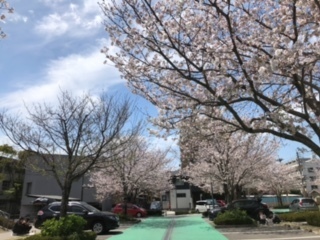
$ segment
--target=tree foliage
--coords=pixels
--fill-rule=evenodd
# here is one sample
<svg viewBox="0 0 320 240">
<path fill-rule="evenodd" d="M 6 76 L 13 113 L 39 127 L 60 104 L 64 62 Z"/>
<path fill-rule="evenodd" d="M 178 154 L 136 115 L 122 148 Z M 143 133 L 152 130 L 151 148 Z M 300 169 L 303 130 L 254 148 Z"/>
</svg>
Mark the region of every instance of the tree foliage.
<svg viewBox="0 0 320 240">
<path fill-rule="evenodd" d="M 10 200 L 8 203 L 8 209 L 6 209 L 12 213 L 17 213 L 16 204 L 20 204 L 21 199 L 22 195 L 22 191 L 25 168 L 24 160 L 18 159 L 17 156 L 18 152 L 11 146 L 5 144 L 0 146 L 0 182 L 2 185 L 3 195 L 6 199 Z M 6 185 L 2 184 L 6 181 Z"/>
<path fill-rule="evenodd" d="M 137 136 L 124 144 L 120 154 L 115 154 L 111 162 L 106 164 L 102 169 L 91 174 L 91 183 L 95 186 L 97 193 L 97 199 L 102 201 L 107 197 L 111 196 L 115 199 L 122 201 L 136 202 L 139 195 L 146 195 L 151 197 L 158 196 L 160 192 L 167 190 L 170 186 L 168 181 L 170 177 L 170 158 L 168 158 L 168 150 L 155 149 L 150 143 L 140 136 Z"/>
<path fill-rule="evenodd" d="M 71 188 L 73 182 L 79 179 L 90 170 L 111 159 L 112 155 L 110 155 L 119 145 L 116 140 L 125 135 L 129 136 L 135 132 L 139 126 L 130 126 L 129 118 L 132 116 L 132 106 L 128 98 L 117 99 L 113 96 L 109 96 L 103 95 L 99 98 L 95 98 L 87 94 L 77 97 L 68 92 L 62 92 L 58 97 L 58 103 L 55 107 L 45 103 L 34 104 L 32 108 L 27 108 L 28 112 L 28 118 L 24 119 L 18 114 L 11 114 L 5 110 L 0 116 L 0 127 L 12 142 L 25 151 L 20 155 L 28 160 L 28 167 L 33 167 L 35 170 L 45 174 L 52 174 L 61 189 L 62 201 L 61 216 L 65 215 Z"/>
<path fill-rule="evenodd" d="M 161 109 L 161 120 L 169 122 L 168 127 L 191 114 L 204 114 L 213 119 L 250 133 L 269 133 L 278 137 L 298 142 L 304 145 L 320 156 L 319 140 L 320 136 L 320 67 L 319 58 L 320 40 L 320 4 L 319 0 L 304 1 L 300 0 L 263 1 L 259 0 L 239 0 L 235 1 L 217 0 L 184 0 L 178 1 L 161 0 L 157 1 L 141 0 L 101 1 L 100 5 L 106 17 L 105 25 L 113 46 L 103 49 L 108 61 L 113 62 L 134 92 L 143 96 Z"/>
<path fill-rule="evenodd" d="M 265 175 L 269 165 L 275 160 L 278 146 L 276 142 L 265 136 L 257 134 L 248 134 L 242 131 L 233 131 L 220 124 L 216 124 L 216 122 L 212 122 L 210 118 L 201 117 L 196 120 L 188 121 L 181 125 L 181 129 L 183 133 L 180 139 L 181 143 L 180 146 L 182 150 L 182 165 L 186 165 L 184 169 L 190 177 L 191 182 L 209 192 L 219 192 L 224 193 L 228 202 L 242 197 L 243 191 L 247 188 L 256 188 L 255 183 Z M 193 148 L 196 142 L 197 149 Z"/>
<path fill-rule="evenodd" d="M 268 192 L 270 194 L 275 194 L 279 205 L 283 205 L 282 198 L 282 194 L 289 194 L 291 190 L 300 190 L 304 187 L 302 184 L 302 176 L 298 170 L 290 165 L 283 164 L 278 162 L 274 162 L 265 169 L 264 174 L 262 174 L 260 179 L 256 183 L 258 189 L 264 192 Z"/>
</svg>

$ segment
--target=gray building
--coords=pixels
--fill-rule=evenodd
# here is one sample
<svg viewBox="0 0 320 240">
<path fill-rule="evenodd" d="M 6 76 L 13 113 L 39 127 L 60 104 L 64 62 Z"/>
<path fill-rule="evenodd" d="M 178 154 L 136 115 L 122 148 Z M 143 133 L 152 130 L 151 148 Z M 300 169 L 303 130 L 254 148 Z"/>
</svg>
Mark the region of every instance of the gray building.
<svg viewBox="0 0 320 240">
<path fill-rule="evenodd" d="M 60 201 L 62 192 L 56 180 L 50 171 L 44 171 L 40 173 L 36 171 L 31 167 L 26 167 L 25 171 L 20 211 L 20 216 L 29 216 L 32 218 L 36 217 L 38 211 L 47 203 L 51 201 Z M 78 180 L 73 182 L 70 194 L 69 200 L 85 201 L 103 210 L 111 210 L 111 201 L 106 201 L 100 204 L 95 198 L 95 189 L 91 187 L 87 187 L 89 182 L 88 180 L 88 176 L 84 176 Z"/>
</svg>

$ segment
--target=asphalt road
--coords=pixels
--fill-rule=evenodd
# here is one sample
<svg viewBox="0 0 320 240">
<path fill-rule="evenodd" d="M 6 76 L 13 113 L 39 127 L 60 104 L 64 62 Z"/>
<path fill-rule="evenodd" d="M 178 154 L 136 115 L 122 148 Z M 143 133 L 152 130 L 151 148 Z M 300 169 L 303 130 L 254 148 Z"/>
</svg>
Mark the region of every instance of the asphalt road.
<svg viewBox="0 0 320 240">
<path fill-rule="evenodd" d="M 270 226 L 251 227 L 221 228 L 216 229 L 212 227 L 209 221 L 201 217 L 201 215 L 188 215 L 184 216 L 176 216 L 157 218 L 151 218 L 143 219 L 141 223 L 131 226 L 121 226 L 119 229 L 111 231 L 107 234 L 98 236 L 97 240 L 179 240 L 272 240 L 313 240 L 317 239 L 320 240 L 320 236 L 313 233 L 297 229 L 292 229 L 285 226 L 276 225 Z"/>
</svg>

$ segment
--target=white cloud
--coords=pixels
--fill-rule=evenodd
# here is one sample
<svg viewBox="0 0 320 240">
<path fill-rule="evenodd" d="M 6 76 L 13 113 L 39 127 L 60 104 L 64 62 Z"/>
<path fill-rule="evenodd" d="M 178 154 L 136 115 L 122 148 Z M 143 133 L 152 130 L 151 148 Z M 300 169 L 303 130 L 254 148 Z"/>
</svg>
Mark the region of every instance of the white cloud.
<svg viewBox="0 0 320 240">
<path fill-rule="evenodd" d="M 52 7 L 54 12 L 44 17 L 39 21 L 35 27 L 35 31 L 39 34 L 47 38 L 51 38 L 64 35 L 66 34 L 73 37 L 81 37 L 93 34 L 95 30 L 102 29 L 102 14 L 98 5 L 95 1 L 90 1 L 86 0 L 79 4 L 72 3 L 63 7 L 53 7 L 56 4 L 51 4 Z"/>
<path fill-rule="evenodd" d="M 21 15 L 15 12 L 14 14 L 7 14 L 6 17 L 8 20 L 8 21 L 15 22 L 26 22 L 28 21 L 28 17 L 26 16 Z"/>
<path fill-rule="evenodd" d="M 66 1 L 64 0 L 38 0 L 39 2 L 44 4 L 48 6 L 57 6 L 55 5 L 60 4 Z"/>
<path fill-rule="evenodd" d="M 31 103 L 44 102 L 55 102 L 60 89 L 73 91 L 73 94 L 81 94 L 87 91 L 97 90 L 99 94 L 103 90 L 107 91 L 111 87 L 124 82 L 124 81 L 120 79 L 118 72 L 114 67 L 103 64 L 104 60 L 104 55 L 99 52 L 100 48 L 96 47 L 86 54 L 73 54 L 53 60 L 48 63 L 47 68 L 43 70 L 41 83 L 38 84 L 34 83 L 30 84 L 31 80 L 25 85 L 13 92 L 0 99 L 3 107 L 16 111 L 24 111 L 24 103 L 29 106 Z"/>
<path fill-rule="evenodd" d="M 58 36 L 62 35 L 68 31 L 69 27 L 69 25 L 65 19 L 62 19 L 60 15 L 55 14 L 51 14 L 51 15 L 44 17 L 40 23 L 36 26 L 36 30 L 38 33 L 52 37 L 53 36 Z"/>
</svg>

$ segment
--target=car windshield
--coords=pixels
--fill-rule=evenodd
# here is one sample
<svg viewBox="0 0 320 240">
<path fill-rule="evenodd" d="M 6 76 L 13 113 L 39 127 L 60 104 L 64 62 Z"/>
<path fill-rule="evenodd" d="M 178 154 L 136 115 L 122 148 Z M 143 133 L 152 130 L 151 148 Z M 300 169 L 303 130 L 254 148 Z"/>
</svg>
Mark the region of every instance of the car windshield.
<svg viewBox="0 0 320 240">
<path fill-rule="evenodd" d="M 91 205 L 85 202 L 81 202 L 81 205 L 88 209 L 90 212 L 99 212 L 101 211 Z"/>
<path fill-rule="evenodd" d="M 208 199 L 207 202 L 208 205 L 216 205 L 216 201 L 213 199 Z"/>
</svg>

